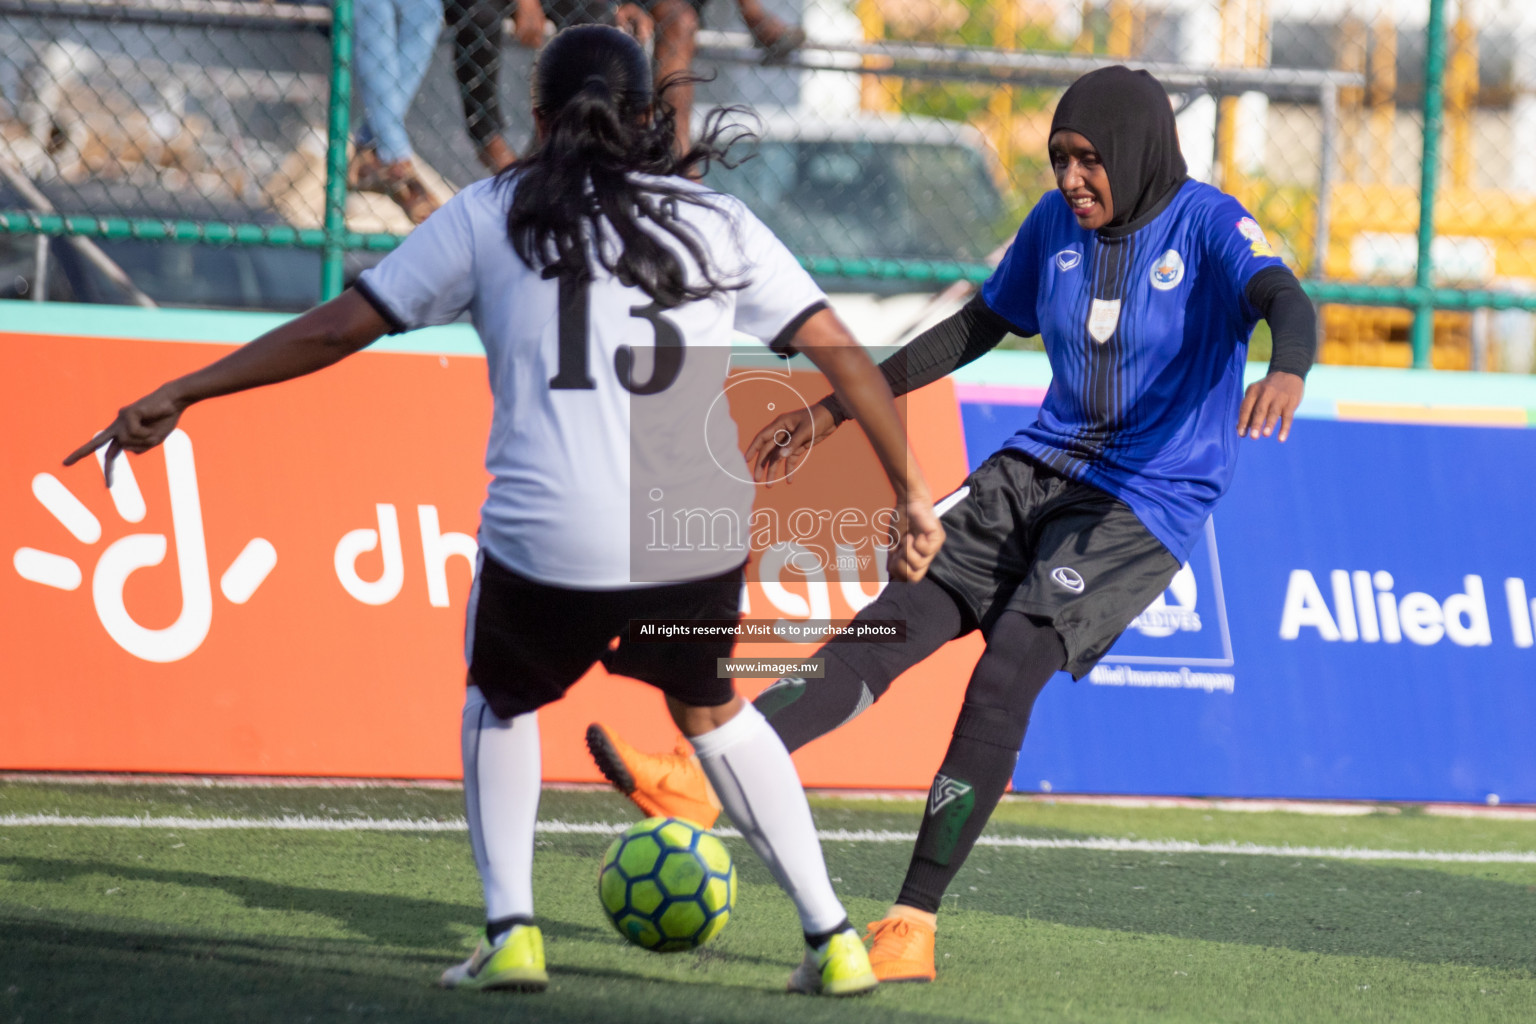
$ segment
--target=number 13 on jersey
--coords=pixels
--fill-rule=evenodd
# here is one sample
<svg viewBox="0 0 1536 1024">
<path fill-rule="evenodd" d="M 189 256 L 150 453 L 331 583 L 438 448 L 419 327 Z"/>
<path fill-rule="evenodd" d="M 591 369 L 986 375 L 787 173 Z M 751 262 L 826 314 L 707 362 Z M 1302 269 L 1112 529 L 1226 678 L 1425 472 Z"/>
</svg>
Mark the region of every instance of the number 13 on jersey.
<svg viewBox="0 0 1536 1024">
<path fill-rule="evenodd" d="M 558 280 L 558 370 L 549 382 L 550 389 L 565 390 L 595 389 L 596 385 L 589 372 L 590 326 L 589 322 L 590 278 L 584 273 L 567 271 L 564 265 L 556 264 L 544 269 L 542 276 L 547 279 L 553 277 Z M 614 368 L 620 384 L 633 395 L 650 395 L 660 393 L 672 385 L 680 374 L 684 356 L 683 340 L 677 326 L 664 315 L 664 307 L 654 301 L 646 305 L 629 307 L 630 316 L 651 323 L 655 345 L 654 365 L 649 380 L 637 381 L 634 377 L 636 357 L 631 345 L 619 345 L 614 358 Z"/>
</svg>

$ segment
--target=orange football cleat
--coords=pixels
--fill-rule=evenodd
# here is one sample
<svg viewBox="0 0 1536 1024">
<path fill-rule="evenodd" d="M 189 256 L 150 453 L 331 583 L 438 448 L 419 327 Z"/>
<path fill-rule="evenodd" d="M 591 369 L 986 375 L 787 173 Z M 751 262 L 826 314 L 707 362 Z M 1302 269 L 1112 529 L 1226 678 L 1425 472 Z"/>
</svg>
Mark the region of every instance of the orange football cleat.
<svg viewBox="0 0 1536 1024">
<path fill-rule="evenodd" d="M 935 929 L 924 922 L 900 916 L 890 916 L 867 925 L 866 939 L 870 941 L 870 963 L 877 978 L 882 982 L 931 982 L 936 978 L 935 959 Z"/>
<path fill-rule="evenodd" d="M 588 749 L 597 766 L 606 778 L 648 816 L 673 817 L 690 821 L 705 829 L 712 828 L 721 811 L 721 805 L 688 741 L 680 736 L 673 754 L 648 755 L 633 748 L 600 724 L 592 723 L 586 733 Z"/>
</svg>

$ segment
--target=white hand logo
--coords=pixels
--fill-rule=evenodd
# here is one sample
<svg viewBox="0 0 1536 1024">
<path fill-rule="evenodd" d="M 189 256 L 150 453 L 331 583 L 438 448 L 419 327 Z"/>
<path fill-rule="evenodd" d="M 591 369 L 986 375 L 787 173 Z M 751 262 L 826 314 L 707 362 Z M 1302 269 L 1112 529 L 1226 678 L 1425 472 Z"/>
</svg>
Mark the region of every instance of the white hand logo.
<svg viewBox="0 0 1536 1024">
<path fill-rule="evenodd" d="M 208 634 L 212 615 L 210 579 L 193 450 L 190 438 L 178 428 L 163 443 L 183 604 L 180 614 L 170 626 L 153 630 L 138 623 L 125 608 L 123 593 L 132 572 L 162 563 L 169 545 L 164 534 L 134 534 L 120 538 L 103 551 L 92 577 L 92 593 L 97 614 L 110 637 L 131 655 L 150 662 L 165 663 L 181 660 L 196 651 Z M 39 473 L 31 485 L 36 498 L 77 540 L 90 545 L 101 539 L 101 526 L 95 515 L 51 473 Z M 221 593 L 234 604 L 245 604 L 276 564 L 276 552 L 269 540 L 252 539 L 220 578 Z M 83 579 L 80 567 L 70 558 L 25 547 L 16 550 L 12 562 L 19 575 L 30 581 L 66 590 L 78 589 Z M 129 523 L 141 522 L 146 512 L 144 501 L 126 458 L 118 458 L 110 493 L 119 515 Z M 97 450 L 99 463 L 105 454 Z"/>
</svg>

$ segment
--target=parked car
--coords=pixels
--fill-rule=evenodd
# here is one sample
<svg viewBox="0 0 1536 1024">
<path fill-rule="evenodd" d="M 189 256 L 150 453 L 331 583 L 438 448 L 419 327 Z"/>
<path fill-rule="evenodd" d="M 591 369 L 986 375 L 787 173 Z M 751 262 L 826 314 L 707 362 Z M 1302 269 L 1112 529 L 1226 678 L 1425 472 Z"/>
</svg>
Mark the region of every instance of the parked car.
<svg viewBox="0 0 1536 1024">
<path fill-rule="evenodd" d="M 835 118 L 772 112 L 758 119 L 757 138 L 733 149 L 736 167 L 713 166 L 705 182 L 740 197 L 799 255 L 847 260 L 982 261 L 1011 231 L 982 136 L 971 127 L 937 119 L 875 115 Z M 96 242 L 157 304 L 183 307 L 301 311 L 319 301 L 320 253 L 306 249 L 101 239 Z M 120 185 L 86 183 L 48 196 L 62 212 L 98 214 L 104 210 L 135 218 L 280 223 L 271 211 Z M 48 241 L 47 299 L 120 304 L 129 297 L 63 238 Z M 0 235 L 0 298 L 32 298 L 36 279 L 36 243 L 32 237 Z M 822 275 L 821 284 L 834 292 L 891 295 L 934 291 L 930 285 L 906 279 Z M 348 253 L 347 280 L 382 257 L 376 253 Z M 25 208 L 23 201 L 0 186 L 0 209 Z"/>
<path fill-rule="evenodd" d="M 159 305 L 193 308 L 298 312 L 315 305 L 320 299 L 321 255 L 317 250 L 288 247 L 171 242 L 100 238 L 94 243 L 127 274 L 137 288 Z M 107 194 L 109 186 L 73 187 L 67 194 L 49 195 L 63 213 L 122 211 L 119 215 L 137 219 L 211 221 L 237 223 L 281 224 L 270 211 L 244 206 L 189 201 L 186 196 L 166 197 L 142 188 L 133 188 L 131 199 Z M 118 304 L 132 302 L 128 293 L 82 255 L 71 240 L 53 237 L 47 240 L 46 299 L 54 301 Z M 0 233 L 0 299 L 33 299 L 38 275 L 36 237 Z M 348 253 L 345 275 L 348 281 L 381 257 L 379 253 Z M 26 209 L 28 204 L 0 184 L 0 209 Z"/>
<path fill-rule="evenodd" d="M 320 256 L 316 251 L 264 247 L 212 245 L 204 243 L 163 243 L 129 240 L 102 240 L 97 243 L 106 255 L 123 268 L 135 285 L 159 305 L 198 308 L 300 311 L 319 301 Z M 84 258 L 68 240 L 48 239 L 47 299 L 53 301 L 124 304 L 132 302 L 127 292 Z M 35 239 L 26 236 L 0 235 L 0 298 L 33 298 L 37 278 Z"/>
<path fill-rule="evenodd" d="M 704 181 L 741 198 L 797 255 L 853 260 L 982 261 L 1012 232 L 1003 200 L 991 169 L 991 159 L 981 134 L 969 126 L 934 118 L 882 115 L 829 118 L 799 111 L 762 115 L 757 139 L 733 149 L 733 158 L 751 156 L 733 167 L 713 165 Z M 847 278 L 822 281 L 827 288 L 862 291 L 922 291 L 911 282 Z"/>
</svg>

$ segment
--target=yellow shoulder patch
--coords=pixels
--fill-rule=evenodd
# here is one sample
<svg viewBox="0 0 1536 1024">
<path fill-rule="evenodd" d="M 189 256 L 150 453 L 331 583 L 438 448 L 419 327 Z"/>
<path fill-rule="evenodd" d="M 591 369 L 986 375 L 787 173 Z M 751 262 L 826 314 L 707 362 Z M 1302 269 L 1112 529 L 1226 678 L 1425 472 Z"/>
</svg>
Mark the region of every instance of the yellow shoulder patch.
<svg viewBox="0 0 1536 1024">
<path fill-rule="evenodd" d="M 1236 226 L 1240 234 L 1249 241 L 1252 254 L 1256 257 L 1275 257 L 1276 253 L 1259 224 L 1252 217 L 1245 217 L 1238 222 Z"/>
</svg>

